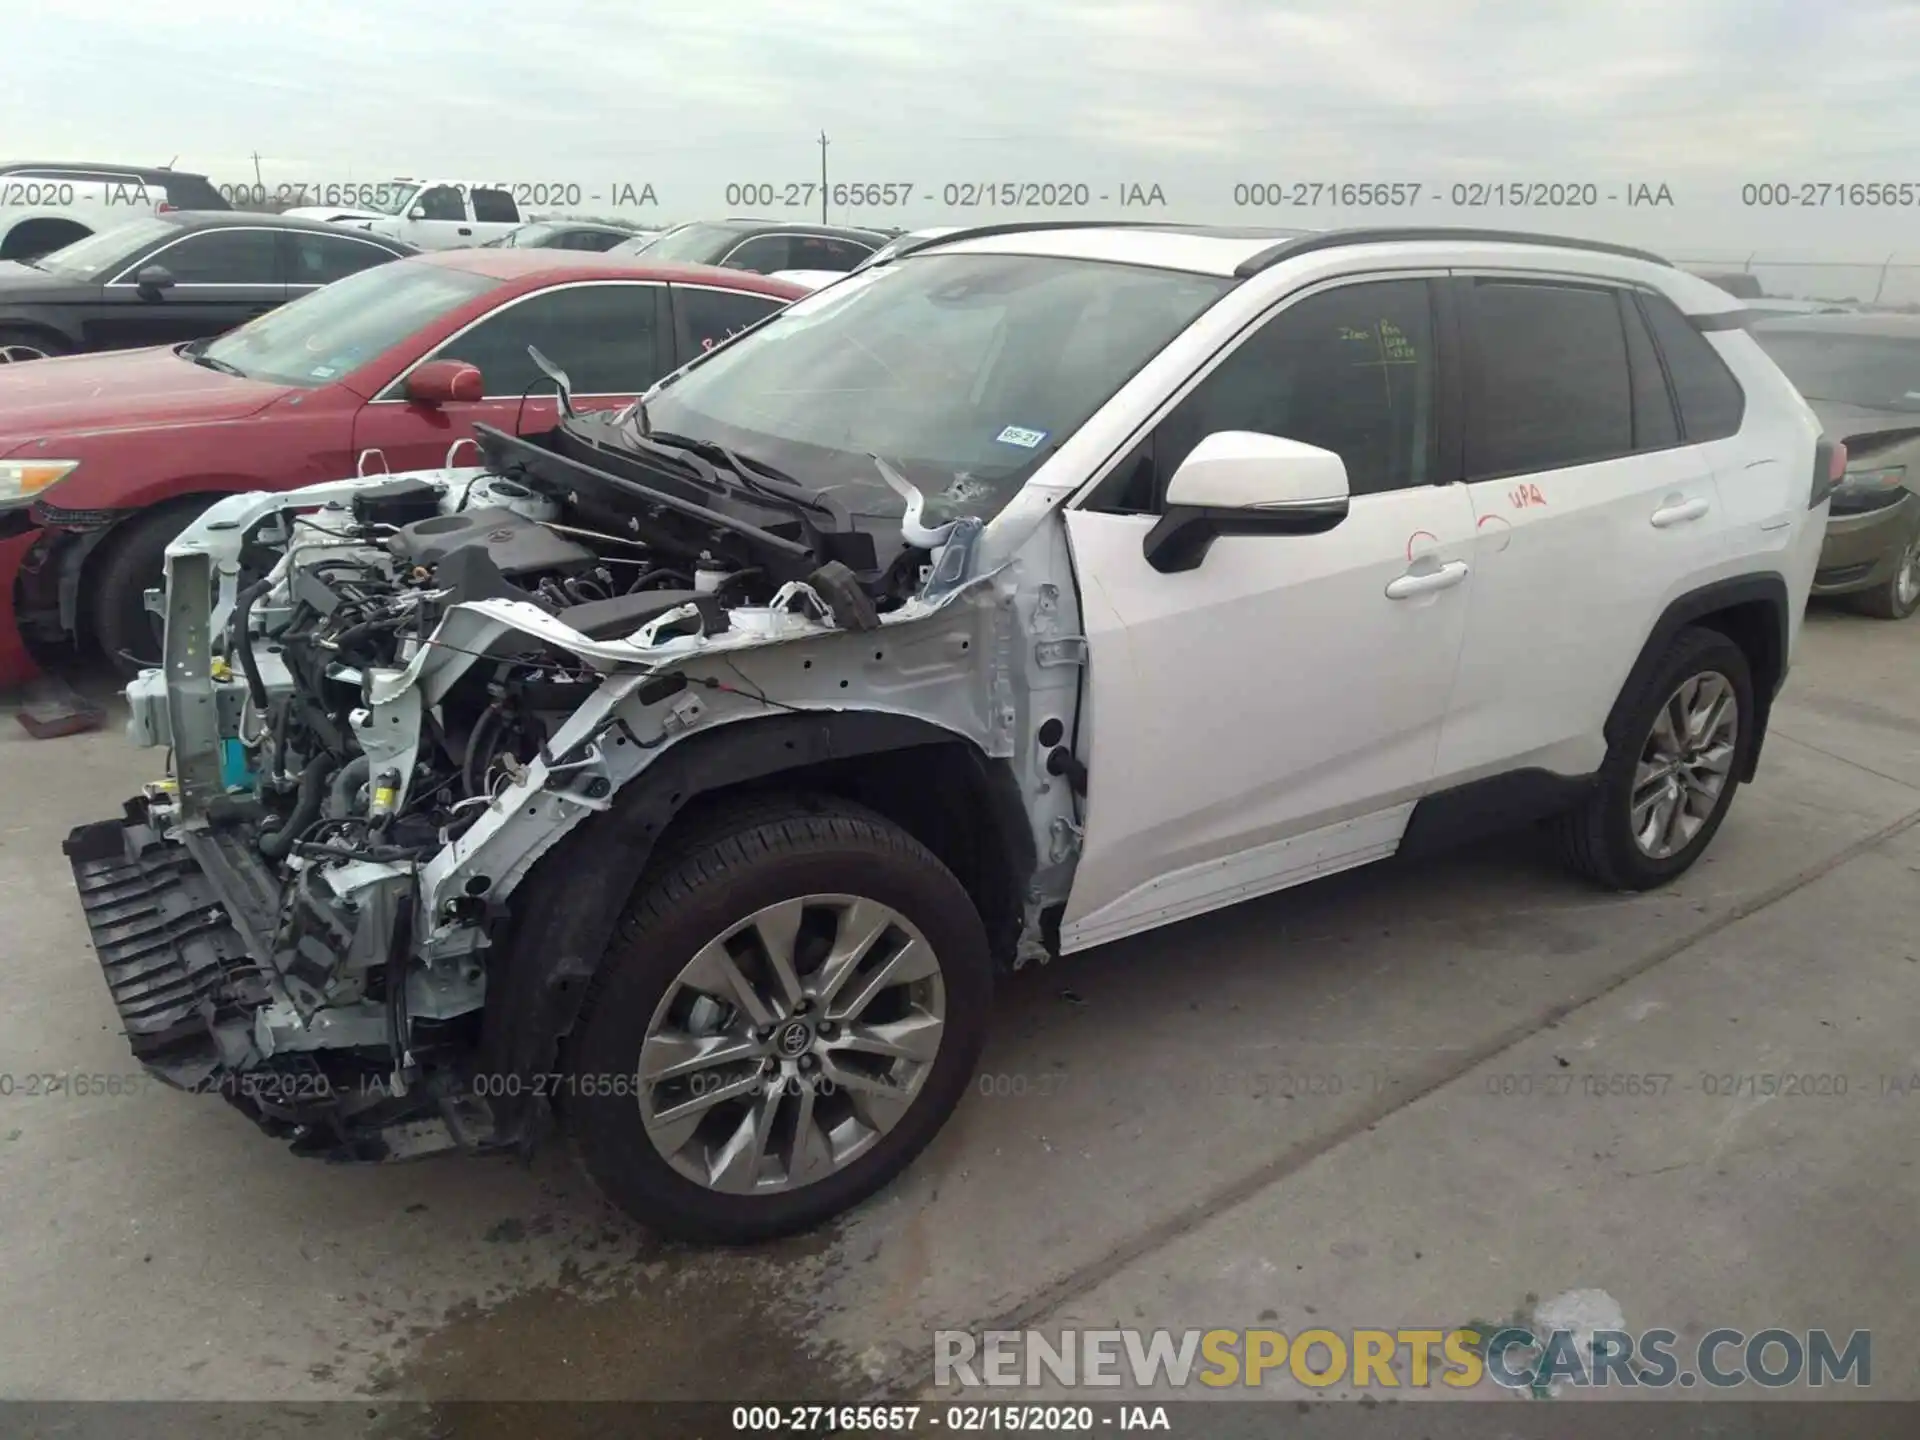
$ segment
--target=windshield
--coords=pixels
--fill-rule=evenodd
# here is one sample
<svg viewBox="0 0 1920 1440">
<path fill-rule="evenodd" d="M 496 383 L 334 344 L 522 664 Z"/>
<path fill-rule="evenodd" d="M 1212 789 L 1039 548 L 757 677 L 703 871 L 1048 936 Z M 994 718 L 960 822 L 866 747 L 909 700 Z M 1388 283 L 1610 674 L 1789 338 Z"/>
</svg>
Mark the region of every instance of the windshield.
<svg viewBox="0 0 1920 1440">
<path fill-rule="evenodd" d="M 545 241 L 559 231 L 560 227 L 546 223 L 534 223 L 518 227 L 490 244 L 508 248 L 521 247 L 537 248 Z"/>
<path fill-rule="evenodd" d="M 667 263 L 711 263 L 726 253 L 741 236 L 741 232 L 731 227 L 705 224 L 690 224 L 653 238 L 633 248 L 651 259 Z"/>
<path fill-rule="evenodd" d="M 718 443 L 786 473 L 810 489 L 832 492 L 852 513 L 899 514 L 902 507 L 869 456 L 880 455 L 926 495 L 929 524 L 967 515 L 990 520 L 1017 492 L 1031 474 L 1134 374 L 1233 284 L 1230 279 L 1083 260 L 1001 255 L 935 254 L 845 279 L 664 384 L 646 405 L 653 430 Z"/>
<path fill-rule="evenodd" d="M 917 246 L 925 242 L 956 233 L 957 227 L 937 227 L 930 229 L 910 232 L 892 239 L 862 263 L 864 267 L 889 261 L 904 247 Z"/>
<path fill-rule="evenodd" d="M 503 282 L 431 263 L 402 261 L 367 269 L 334 282 L 206 344 L 198 353 L 208 360 L 252 378 L 312 388 L 331 383 L 388 350 L 426 324 Z"/>
<path fill-rule="evenodd" d="M 1806 399 L 1888 410 L 1920 410 L 1920 336 L 1908 340 L 1900 337 L 1783 331 L 1774 333 L 1757 326 L 1752 333 Z"/>
<path fill-rule="evenodd" d="M 80 278 L 109 277 L 129 256 L 162 239 L 179 233 L 179 227 L 165 219 L 147 218 L 90 235 L 63 248 L 36 258 L 34 263 L 43 269 Z"/>
<path fill-rule="evenodd" d="M 354 189 L 355 207 L 388 215 L 398 215 L 405 211 L 422 188 L 418 183 L 395 182 Z"/>
</svg>

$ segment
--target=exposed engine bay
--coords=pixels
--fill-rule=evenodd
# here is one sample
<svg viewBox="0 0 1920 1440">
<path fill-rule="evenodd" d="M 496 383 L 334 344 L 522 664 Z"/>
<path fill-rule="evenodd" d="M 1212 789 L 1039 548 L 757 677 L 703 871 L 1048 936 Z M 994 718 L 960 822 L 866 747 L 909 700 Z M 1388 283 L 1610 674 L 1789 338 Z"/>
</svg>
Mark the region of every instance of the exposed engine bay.
<svg viewBox="0 0 1920 1440">
<path fill-rule="evenodd" d="M 107 977 L 137 1056 L 175 1085 L 220 1092 L 298 1149 L 335 1158 L 378 1159 L 515 1142 L 473 1074 L 515 890 L 548 851 L 688 734 L 734 721 L 860 707 L 972 741 L 983 754 L 1030 764 L 1043 794 L 1030 815 L 1040 856 L 1024 948 L 1038 954 L 1038 911 L 1064 895 L 1075 801 L 1018 733 L 1035 691 L 1077 686 L 1073 667 L 1020 655 L 1008 642 L 1019 630 L 1073 635 L 1071 603 L 1045 574 L 972 574 L 978 520 L 925 530 L 910 486 L 888 513 L 856 514 L 830 498 L 799 494 L 741 461 L 602 444 L 592 424 L 571 422 L 539 438 L 480 428 L 481 466 L 233 497 L 212 509 L 168 550 L 165 663 L 128 687 L 133 740 L 170 750 L 173 774 L 127 804 L 126 818 L 77 829 L 67 847 Z"/>
</svg>

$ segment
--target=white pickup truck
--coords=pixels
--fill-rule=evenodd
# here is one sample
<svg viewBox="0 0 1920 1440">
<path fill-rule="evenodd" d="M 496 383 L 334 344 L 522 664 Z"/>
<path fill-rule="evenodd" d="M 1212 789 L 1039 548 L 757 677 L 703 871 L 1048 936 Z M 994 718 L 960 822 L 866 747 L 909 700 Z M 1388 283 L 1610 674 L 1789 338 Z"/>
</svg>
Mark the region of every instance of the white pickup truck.
<svg viewBox="0 0 1920 1440">
<path fill-rule="evenodd" d="M 46 254 L 100 231 L 171 210 L 227 210 L 231 208 L 204 176 L 160 168 L 84 162 L 0 162 L 0 260 L 25 260 Z"/>
<path fill-rule="evenodd" d="M 350 225 L 407 242 L 427 251 L 474 247 L 508 233 L 528 218 L 519 211 L 509 185 L 401 177 L 391 181 L 340 186 L 342 204 L 300 206 L 283 212 L 293 216 Z"/>
</svg>

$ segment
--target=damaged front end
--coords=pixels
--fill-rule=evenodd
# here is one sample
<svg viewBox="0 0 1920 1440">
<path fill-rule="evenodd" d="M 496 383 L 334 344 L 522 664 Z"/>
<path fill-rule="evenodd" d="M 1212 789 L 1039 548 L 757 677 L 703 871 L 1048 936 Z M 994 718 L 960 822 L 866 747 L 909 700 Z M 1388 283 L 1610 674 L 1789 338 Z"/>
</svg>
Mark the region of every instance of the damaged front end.
<svg viewBox="0 0 1920 1440">
<path fill-rule="evenodd" d="M 207 512 L 168 549 L 164 662 L 128 686 L 133 740 L 171 751 L 171 773 L 128 802 L 123 817 L 76 828 L 65 847 L 109 988 L 137 1058 L 173 1086 L 222 1095 L 302 1153 L 365 1161 L 526 1144 L 565 1011 L 525 1001 L 555 960 L 518 898 L 543 861 L 578 863 L 559 843 L 610 812 L 642 806 L 659 819 L 621 833 L 620 854 L 642 864 L 653 836 L 690 796 L 679 748 L 693 735 L 858 712 L 963 743 L 1009 778 L 1022 839 L 1015 948 L 1026 959 L 1043 953 L 1044 916 L 1064 897 L 1078 831 L 1076 799 L 1032 736 L 1037 713 L 1071 716 L 1077 693 L 1072 592 L 1059 530 L 1034 523 L 991 564 L 979 520 L 925 528 L 918 514 L 865 517 L 693 456 L 620 450 L 572 422 L 541 438 L 481 430 L 482 465 L 227 498 Z M 549 910 L 570 878 L 546 872 Z"/>
</svg>

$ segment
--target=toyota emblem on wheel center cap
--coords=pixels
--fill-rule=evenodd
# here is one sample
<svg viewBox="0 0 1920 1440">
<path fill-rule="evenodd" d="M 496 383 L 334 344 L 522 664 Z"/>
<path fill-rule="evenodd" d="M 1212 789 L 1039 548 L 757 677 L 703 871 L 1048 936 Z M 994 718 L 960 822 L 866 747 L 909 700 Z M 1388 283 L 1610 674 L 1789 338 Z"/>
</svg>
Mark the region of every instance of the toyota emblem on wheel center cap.
<svg viewBox="0 0 1920 1440">
<path fill-rule="evenodd" d="M 796 1058 L 807 1050 L 811 1042 L 811 1031 L 802 1021 L 792 1021 L 779 1032 L 776 1042 L 776 1047 L 782 1056 L 789 1059 Z"/>
</svg>

